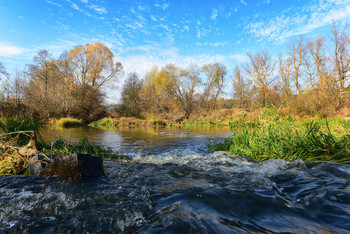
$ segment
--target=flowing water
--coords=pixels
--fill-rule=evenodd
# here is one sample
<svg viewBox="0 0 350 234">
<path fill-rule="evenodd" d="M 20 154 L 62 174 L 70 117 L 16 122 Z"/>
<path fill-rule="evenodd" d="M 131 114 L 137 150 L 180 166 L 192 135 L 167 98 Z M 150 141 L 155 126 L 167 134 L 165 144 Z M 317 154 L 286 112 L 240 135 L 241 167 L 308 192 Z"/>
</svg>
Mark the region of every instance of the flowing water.
<svg viewBox="0 0 350 234">
<path fill-rule="evenodd" d="M 104 166 L 107 177 L 85 181 L 81 180 L 62 180 L 52 177 L 42 178 L 31 176 L 16 177 L 7 175 L 0 180 L 0 233 L 111 233 L 126 232 L 155 233 L 161 232 L 172 233 L 276 233 L 350 233 L 350 166 L 332 163 L 271 160 L 263 162 L 258 162 L 224 152 L 210 152 L 206 146 L 209 140 L 222 141 L 230 134 L 228 129 L 105 129 L 83 128 L 81 129 L 43 129 L 42 133 L 45 139 L 51 139 L 56 136 L 62 136 L 73 141 L 84 135 L 94 142 L 106 145 L 131 156 L 132 162 L 105 161 Z"/>
</svg>

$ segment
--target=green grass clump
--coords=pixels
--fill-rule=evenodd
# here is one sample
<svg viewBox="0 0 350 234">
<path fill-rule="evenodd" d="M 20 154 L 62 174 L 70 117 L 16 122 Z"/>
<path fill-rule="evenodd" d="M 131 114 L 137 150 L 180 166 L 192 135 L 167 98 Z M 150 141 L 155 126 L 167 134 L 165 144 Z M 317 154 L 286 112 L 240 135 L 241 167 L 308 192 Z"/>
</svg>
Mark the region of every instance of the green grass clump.
<svg viewBox="0 0 350 234">
<path fill-rule="evenodd" d="M 34 138 L 38 144 L 38 146 L 42 146 L 45 144 L 40 134 L 39 135 L 39 130 L 41 123 L 39 120 L 28 113 L 28 114 L 22 116 L 14 117 L 6 117 L 0 121 L 0 129 L 2 136 L 0 140 L 5 141 L 11 141 L 17 146 L 22 146 L 28 143 L 31 138 L 34 137 Z M 25 131 L 32 131 L 34 134 L 34 136 L 30 133 L 25 133 Z M 18 132 L 24 132 L 20 134 Z"/>
<path fill-rule="evenodd" d="M 337 134 L 332 131 L 327 123 L 324 125 L 316 122 L 312 122 L 300 124 L 295 122 L 291 122 L 271 121 L 261 120 L 255 128 L 248 124 L 243 127 L 243 122 L 239 128 L 232 127 L 233 135 L 223 143 L 214 144 L 209 143 L 209 148 L 213 150 L 220 150 L 229 151 L 236 155 L 247 156 L 259 160 L 278 159 L 282 159 L 290 161 L 298 159 L 309 160 L 324 160 L 345 163 L 350 163 L 350 134 Z"/>
<path fill-rule="evenodd" d="M 74 153 L 79 153 L 90 154 L 94 156 L 99 156 L 104 158 L 115 159 L 119 159 L 124 158 L 124 156 L 102 146 L 89 142 L 89 140 L 85 137 L 84 137 L 79 140 L 78 144 L 74 145 L 68 143 L 61 138 L 60 138 L 53 140 L 50 147 L 44 149 L 43 151 L 45 154 L 66 155 Z"/>
<path fill-rule="evenodd" d="M 119 121 L 116 119 L 108 117 L 104 117 L 106 118 L 103 118 L 97 121 L 92 122 L 90 125 L 93 126 L 117 126 L 119 125 Z"/>
<path fill-rule="evenodd" d="M 56 126 L 68 128 L 71 127 L 77 127 L 84 126 L 84 122 L 83 121 L 79 119 L 76 119 L 68 117 L 66 118 L 62 118 L 58 120 L 55 124 Z"/>
<path fill-rule="evenodd" d="M 196 120 L 192 121 L 187 120 L 183 120 L 182 123 L 185 127 L 193 127 L 191 126 L 207 127 L 222 126 L 222 124 L 219 124 L 214 121 L 210 120 L 211 121 L 200 121 Z"/>
</svg>

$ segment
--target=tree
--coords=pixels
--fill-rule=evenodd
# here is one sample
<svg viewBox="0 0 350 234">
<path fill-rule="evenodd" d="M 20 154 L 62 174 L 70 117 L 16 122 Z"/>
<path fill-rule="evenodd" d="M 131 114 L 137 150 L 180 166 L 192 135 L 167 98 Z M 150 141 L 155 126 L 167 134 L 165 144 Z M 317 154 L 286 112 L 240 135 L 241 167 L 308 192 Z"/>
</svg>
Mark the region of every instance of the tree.
<svg viewBox="0 0 350 234">
<path fill-rule="evenodd" d="M 156 83 L 155 79 L 159 73 L 158 68 L 159 67 L 155 66 L 145 75 L 145 80 L 143 85 L 139 93 L 140 97 L 142 101 L 142 107 L 143 111 L 149 113 L 158 114 L 166 111 L 169 107 L 167 93 L 163 92 L 164 93 L 161 92 L 157 93 L 156 88 Z"/>
<path fill-rule="evenodd" d="M 333 93 L 334 89 L 336 89 L 336 83 L 332 73 L 333 73 L 333 69 L 330 65 L 330 60 L 331 60 L 327 55 L 325 51 L 325 47 L 324 45 L 325 41 L 324 37 L 321 37 L 313 41 L 308 42 L 308 46 L 311 54 L 313 58 L 317 73 L 318 78 L 317 89 L 320 90 L 325 91 L 323 92 Z"/>
<path fill-rule="evenodd" d="M 291 76 L 293 77 L 295 84 L 295 86 L 299 94 L 302 94 L 301 83 L 302 85 L 303 67 L 305 66 L 306 58 L 308 52 L 308 48 L 303 36 L 299 36 L 299 37 L 293 40 L 289 43 L 289 48 L 287 52 L 288 53 L 290 57 L 289 59 L 292 66 L 291 72 Z"/>
<path fill-rule="evenodd" d="M 292 62 L 290 58 L 283 59 L 282 53 L 279 58 L 279 72 L 281 80 L 282 86 L 282 95 L 283 99 L 290 100 L 293 93 L 292 94 L 291 83 L 291 73 Z"/>
<path fill-rule="evenodd" d="M 274 61 L 272 63 L 271 57 L 268 52 L 264 51 L 259 51 L 254 54 L 248 53 L 247 54 L 249 61 L 244 67 L 244 69 L 247 73 L 253 80 L 257 86 L 258 91 L 261 103 L 264 106 L 269 103 L 270 86 L 273 81 L 273 76 L 275 65 Z"/>
<path fill-rule="evenodd" d="M 82 85 L 86 85 L 88 84 L 98 88 L 103 86 L 110 81 L 115 78 L 121 72 L 123 68 L 120 62 L 114 64 L 113 59 L 114 55 L 105 45 L 96 41 L 92 44 L 80 45 L 69 51 L 69 58 L 72 65 L 74 75 L 77 82 Z"/>
<path fill-rule="evenodd" d="M 239 107 L 242 108 L 247 108 L 250 106 L 251 102 L 251 90 L 250 88 L 251 84 L 250 80 L 247 80 L 242 73 L 240 68 L 237 65 L 234 70 L 234 73 L 232 79 L 232 83 L 234 91 L 234 97 L 237 101 Z"/>
<path fill-rule="evenodd" d="M 46 50 L 41 50 L 33 58 L 34 64 L 29 65 L 29 69 L 28 73 L 32 78 L 34 80 L 43 84 L 44 86 L 44 98 L 47 98 L 49 85 L 57 81 L 57 80 L 60 76 L 57 64 L 54 58 L 52 58 L 52 54 L 51 54 Z"/>
<path fill-rule="evenodd" d="M 4 76 L 8 76 L 10 74 L 8 74 L 6 69 L 2 63 L 0 61 L 0 77 Z"/>
<path fill-rule="evenodd" d="M 129 117 L 136 117 L 140 118 L 142 109 L 141 108 L 141 99 L 139 94 L 141 89 L 143 85 L 143 81 L 139 79 L 136 73 L 130 73 L 125 81 L 124 86 L 123 84 L 122 97 L 121 104 L 119 108 L 119 113 L 124 116 Z"/>
<path fill-rule="evenodd" d="M 73 99 L 73 104 L 69 112 L 69 115 L 83 120 L 86 124 L 87 123 L 100 119 L 106 115 L 106 109 L 104 105 L 104 94 L 96 87 L 87 84 L 78 86 L 74 90 L 72 94 L 74 98 Z"/>
<path fill-rule="evenodd" d="M 57 116 L 61 109 L 62 108 L 61 101 L 62 92 L 60 92 L 60 88 L 62 83 L 62 78 L 57 62 L 47 50 L 41 50 L 33 57 L 34 64 L 29 65 L 27 73 L 31 79 L 28 84 L 24 90 L 24 101 L 31 109 L 40 114 L 44 117 L 50 117 Z"/>
<path fill-rule="evenodd" d="M 227 73 L 226 67 L 224 65 L 217 63 L 213 63 L 215 64 L 208 64 L 204 65 L 202 69 L 203 71 L 206 75 L 206 80 L 205 85 L 204 92 L 202 96 L 203 100 L 208 99 L 212 100 L 212 104 L 211 108 L 214 109 L 216 108 L 216 104 L 218 97 L 221 94 L 225 79 L 224 81 L 225 76 Z"/>
<path fill-rule="evenodd" d="M 0 95 L 1 93 L 1 98 L 6 98 L 4 97 L 9 96 L 9 78 L 10 76 L 7 71 L 3 64 L 0 61 L 0 76 L 1 86 Z M 4 80 L 2 79 L 7 78 Z"/>
<path fill-rule="evenodd" d="M 185 118 L 189 118 L 191 114 L 195 108 L 195 92 L 200 83 L 200 79 L 199 76 L 201 69 L 194 65 L 193 65 L 188 69 L 183 69 L 172 64 L 169 64 L 164 67 L 161 70 L 155 78 L 155 85 L 157 94 L 165 93 L 179 103 L 180 107 L 185 113 Z"/>
<path fill-rule="evenodd" d="M 333 53 L 333 61 L 335 74 L 336 78 L 336 82 L 339 82 L 341 90 L 344 91 L 347 78 L 350 76 L 350 55 L 349 50 L 350 42 L 349 35 L 346 33 L 349 25 L 345 25 L 343 29 L 343 30 L 338 29 L 336 25 L 332 25 L 332 38 L 334 48 Z"/>
<path fill-rule="evenodd" d="M 21 101 L 22 97 L 23 94 L 26 86 L 26 75 L 24 71 L 20 71 L 16 70 L 15 76 L 12 82 L 12 87 L 13 93 L 15 100 L 15 102 L 19 103 Z"/>
</svg>

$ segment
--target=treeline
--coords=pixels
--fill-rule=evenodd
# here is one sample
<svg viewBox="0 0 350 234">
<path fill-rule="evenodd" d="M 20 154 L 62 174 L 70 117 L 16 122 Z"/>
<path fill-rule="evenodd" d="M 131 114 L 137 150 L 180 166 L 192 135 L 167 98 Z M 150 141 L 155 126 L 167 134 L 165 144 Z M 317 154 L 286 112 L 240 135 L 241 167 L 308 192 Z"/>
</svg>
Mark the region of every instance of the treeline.
<svg viewBox="0 0 350 234">
<path fill-rule="evenodd" d="M 127 74 L 121 93 L 121 100 L 119 104 L 106 107 L 104 100 L 104 95 L 101 88 L 122 74 L 122 64 L 113 62 L 113 53 L 104 45 L 97 42 L 83 46 L 77 46 L 69 51 L 65 52 L 57 59 L 53 58 L 47 50 L 40 51 L 34 58 L 33 64 L 27 66 L 25 71 L 16 73 L 11 82 L 3 82 L 2 93 L 2 99 L 20 102 L 44 117 L 60 117 L 69 116 L 82 119 L 86 122 L 92 121 L 110 114 L 118 116 L 144 118 L 162 116 L 182 119 L 189 118 L 199 113 L 209 113 L 221 108 L 243 108 L 248 110 L 273 105 L 277 107 L 284 106 L 291 112 L 310 115 L 317 114 L 324 116 L 332 115 L 342 108 L 349 107 L 350 101 L 349 77 L 350 73 L 349 35 L 347 31 L 349 25 L 333 25 L 330 38 L 320 37 L 316 39 L 309 40 L 302 36 L 295 38 L 289 42 L 286 52 L 277 58 L 272 57 L 268 52 L 263 50 L 253 53 L 247 53 L 247 62 L 236 66 L 232 74 L 228 74 L 225 65 L 218 63 L 211 63 L 200 66 L 192 64 L 185 68 L 170 64 L 160 68 L 155 66 L 143 77 L 138 77 L 136 73 Z M 0 77 L 9 77 L 4 67 L 0 63 Z"/>
<path fill-rule="evenodd" d="M 3 82 L 2 93 L 2 99 L 8 102 L 20 102 L 26 106 L 32 113 L 35 113 L 42 118 L 56 118 L 70 116 L 81 119 L 88 122 L 104 117 L 107 113 L 104 101 L 104 95 L 101 88 L 120 75 L 123 68 L 120 63 L 114 63 L 113 58 L 113 53 L 104 44 L 97 42 L 91 44 L 79 45 L 69 51 L 63 52 L 58 59 L 53 58 L 51 54 L 46 50 L 42 50 L 35 55 L 33 59 L 33 64 L 28 65 L 24 71 L 16 73 L 11 82 Z M 2 65 L 2 74 L 9 81 L 9 76 Z"/>
<path fill-rule="evenodd" d="M 348 26 L 333 25 L 331 36 L 327 38 L 323 36 L 313 40 L 308 40 L 302 36 L 297 37 L 289 42 L 285 55 L 281 55 L 277 58 L 273 58 L 268 52 L 263 50 L 253 53 L 247 53 L 247 62 L 235 67 L 233 73 L 228 78 L 225 66 L 219 63 L 207 64 L 202 67 L 192 65 L 187 68 L 178 67 L 172 64 L 168 64 L 159 70 L 156 66 L 146 75 L 144 80 L 137 78 L 136 74 L 130 74 L 125 82 L 122 94 L 122 103 L 115 109 L 120 115 L 127 116 L 141 117 L 148 113 L 157 114 L 182 112 L 187 119 L 194 112 L 207 113 L 218 108 L 229 108 L 236 107 L 250 110 L 273 105 L 277 107 L 284 106 L 291 112 L 310 115 L 318 114 L 324 117 L 336 114 L 339 109 L 350 106 L 350 92 L 348 79 L 350 75 L 350 57 L 349 50 L 350 40 L 347 32 Z M 226 93 L 226 99 L 221 98 L 225 87 L 231 86 L 233 93 Z"/>
</svg>

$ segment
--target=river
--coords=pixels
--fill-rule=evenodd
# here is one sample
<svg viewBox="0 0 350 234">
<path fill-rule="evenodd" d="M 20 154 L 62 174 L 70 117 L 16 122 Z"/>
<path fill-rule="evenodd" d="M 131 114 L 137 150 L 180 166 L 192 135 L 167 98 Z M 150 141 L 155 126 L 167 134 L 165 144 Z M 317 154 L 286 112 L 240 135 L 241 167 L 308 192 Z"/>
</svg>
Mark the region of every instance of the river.
<svg viewBox="0 0 350 234">
<path fill-rule="evenodd" d="M 226 128 L 203 128 L 195 129 L 173 128 L 124 128 L 119 129 L 79 128 L 66 129 L 56 128 L 46 128 L 41 131 L 43 136 L 47 141 L 59 136 L 74 142 L 84 135 L 97 144 L 101 144 L 128 155 L 133 159 L 130 163 L 104 160 L 106 177 L 90 180 L 62 180 L 52 177 L 42 178 L 31 176 L 6 176 L 0 179 L 0 233 L 142 233 L 258 233 L 350 233 L 350 166 L 335 163 L 271 160 L 263 162 L 258 162 L 224 152 L 212 152 L 205 147 L 209 141 L 223 141 L 231 132 Z"/>
</svg>

